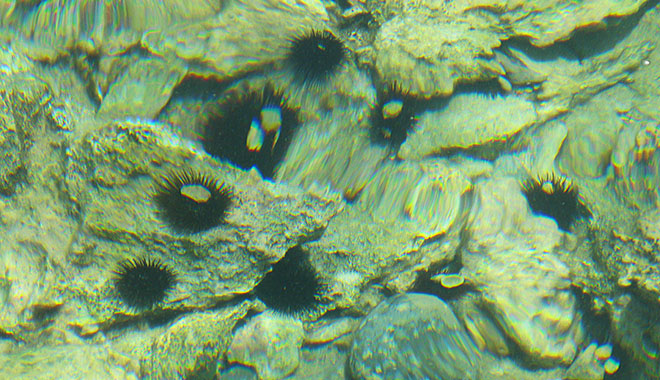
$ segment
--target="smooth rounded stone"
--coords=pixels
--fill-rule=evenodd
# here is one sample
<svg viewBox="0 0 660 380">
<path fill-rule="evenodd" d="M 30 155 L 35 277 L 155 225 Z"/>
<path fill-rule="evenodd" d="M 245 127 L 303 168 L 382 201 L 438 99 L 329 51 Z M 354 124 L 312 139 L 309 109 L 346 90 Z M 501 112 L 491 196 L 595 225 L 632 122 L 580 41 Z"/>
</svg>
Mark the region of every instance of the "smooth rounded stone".
<svg viewBox="0 0 660 380">
<path fill-rule="evenodd" d="M 313 330 L 308 332 L 304 339 L 306 344 L 323 344 L 334 341 L 345 335 L 350 334 L 355 329 L 358 320 L 353 318 L 340 318 L 342 319 L 326 321 L 325 320 L 319 321 L 319 323 Z"/>
<path fill-rule="evenodd" d="M 268 312 L 255 316 L 237 331 L 227 353 L 228 363 L 237 363 L 254 368 L 261 380 L 282 379 L 292 374 L 298 368 L 300 361 L 300 349 L 303 342 L 304 330 L 301 322 L 288 317 L 281 316 Z"/>
<path fill-rule="evenodd" d="M 351 350 L 349 362 L 352 375 L 360 379 L 416 379 L 461 380 L 480 379 L 480 353 L 447 304 L 438 298 L 430 295 L 411 293 L 397 295 L 382 302 L 365 317 L 355 334 Z"/>
<path fill-rule="evenodd" d="M 525 128 L 530 126 L 537 121 L 537 116 L 534 103 L 516 95 L 491 97 L 479 94 L 460 94 L 452 97 L 446 108 L 424 112 L 420 117 L 416 127 L 401 147 L 398 156 L 405 160 L 417 160 L 452 149 L 473 149 L 477 146 L 493 145 L 493 150 L 502 149 L 507 140 Z"/>
<path fill-rule="evenodd" d="M 137 61 L 130 65 L 112 85 L 103 99 L 99 111 L 99 116 L 106 116 L 110 118 L 116 118 L 130 116 L 137 116 L 152 119 L 157 117 L 163 107 L 167 104 L 174 89 L 180 82 L 186 73 L 186 68 L 163 59 L 153 58 L 146 58 Z"/>
</svg>

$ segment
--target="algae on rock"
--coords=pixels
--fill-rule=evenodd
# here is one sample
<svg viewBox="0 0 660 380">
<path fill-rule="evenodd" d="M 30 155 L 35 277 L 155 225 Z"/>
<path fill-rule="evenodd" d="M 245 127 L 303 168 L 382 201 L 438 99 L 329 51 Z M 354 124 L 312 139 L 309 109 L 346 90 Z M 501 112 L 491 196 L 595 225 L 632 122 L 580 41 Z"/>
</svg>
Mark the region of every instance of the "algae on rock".
<svg viewBox="0 0 660 380">
<path fill-rule="evenodd" d="M 427 111 L 422 114 L 414 130 L 401 147 L 398 156 L 405 160 L 419 160 L 428 156 L 442 154 L 446 151 L 466 151 L 480 149 L 485 159 L 494 159 L 497 155 L 501 154 L 500 150 L 511 144 L 513 137 L 539 120 L 534 103 L 520 96 L 512 95 L 502 97 L 498 96 L 493 98 L 476 94 L 457 94 L 450 99 L 446 107 L 440 110 Z"/>
</svg>

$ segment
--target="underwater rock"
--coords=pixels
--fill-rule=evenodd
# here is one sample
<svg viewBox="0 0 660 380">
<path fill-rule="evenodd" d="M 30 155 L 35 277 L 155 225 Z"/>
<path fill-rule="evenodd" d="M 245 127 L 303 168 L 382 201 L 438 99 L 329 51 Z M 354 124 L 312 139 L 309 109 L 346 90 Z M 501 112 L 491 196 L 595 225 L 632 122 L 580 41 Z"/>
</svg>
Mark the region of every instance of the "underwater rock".
<svg viewBox="0 0 660 380">
<path fill-rule="evenodd" d="M 624 126 L 618 115 L 628 111 L 633 95 L 627 86 L 619 85 L 598 94 L 587 103 L 577 107 L 564 119 L 568 132 L 568 136 L 563 145 L 558 164 L 561 171 L 565 173 L 572 173 L 580 177 L 598 177 L 605 174 L 606 169 L 610 162 L 610 156 L 616 142 L 619 131 Z"/>
<path fill-rule="evenodd" d="M 317 321 L 313 330 L 307 332 L 304 338 L 305 344 L 318 345 L 327 343 L 338 340 L 338 339 L 351 333 L 357 326 L 358 319 L 346 317 L 334 320 L 323 320 Z"/>
<path fill-rule="evenodd" d="M 421 2 L 412 7 L 403 8 L 401 14 L 386 21 L 379 30 L 373 45 L 375 54 L 373 65 L 380 78 L 389 83 L 405 83 L 410 94 L 427 98 L 434 96 L 447 96 L 452 93 L 456 84 L 460 82 L 473 82 L 503 75 L 505 70 L 493 59 L 493 48 L 500 46 L 500 36 L 488 27 L 487 21 L 453 14 L 448 15 L 441 3 Z"/>
<path fill-rule="evenodd" d="M 191 73 L 201 75 L 212 75 L 217 78 L 236 77 L 283 59 L 287 51 L 287 38 L 300 33 L 299 25 L 305 25 L 310 28 L 322 29 L 328 16 L 323 4 L 317 0 L 309 0 L 300 2 L 264 0 L 250 1 L 240 0 L 231 2 L 216 16 L 210 17 L 203 22 L 165 29 L 157 29 L 146 33 L 141 42 L 143 46 L 157 55 L 175 56 L 187 62 L 199 62 L 203 64 L 193 69 Z M 274 40 L 273 36 L 283 36 Z"/>
<path fill-rule="evenodd" d="M 295 319 L 266 312 L 253 317 L 243 326 L 238 329 L 231 343 L 227 353 L 227 360 L 231 363 L 238 363 L 254 368 L 259 375 L 259 379 L 268 380 L 277 380 L 285 378 L 294 372 L 299 365 L 300 357 L 300 349 L 302 345 L 304 333 L 302 323 Z"/>
<path fill-rule="evenodd" d="M 138 41 L 142 32 L 152 29 L 159 29 L 168 27 L 175 23 L 191 23 L 212 16 L 222 9 L 225 1 L 195 0 L 191 1 L 177 0 L 120 0 L 110 5 L 98 0 L 86 1 L 47 0 L 37 2 L 24 0 L 25 5 L 16 4 L 2 16 L 3 25 L 14 26 L 43 46 L 50 46 L 64 50 L 78 47 L 92 51 L 102 50 L 111 54 L 120 49 L 126 49 Z"/>
<path fill-rule="evenodd" d="M 63 344 L 55 346 L 47 346 L 36 348 L 32 347 L 7 355 L 0 355 L 0 378 L 9 379 L 19 379 L 42 380 L 80 378 L 104 380 L 139 380 L 139 365 L 136 360 L 113 349 L 104 344 Z"/>
<path fill-rule="evenodd" d="M 443 301 L 434 296 L 422 294 L 411 293 L 397 295 L 383 301 L 366 316 L 356 331 L 351 348 L 349 363 L 352 375 L 357 378 L 372 379 L 389 379 L 420 378 L 451 380 L 466 380 L 482 378 L 480 353 L 451 310 Z"/>
<path fill-rule="evenodd" d="M 14 47 L 7 43 L 0 46 L 0 73 L 8 79 L 11 76 L 19 73 L 28 72 L 33 69 L 34 65 L 30 60 L 27 55 L 16 50 Z M 2 40 L 1 36 L 0 40 Z"/>
<path fill-rule="evenodd" d="M 628 205 L 643 209 L 657 205 L 660 200 L 660 124 L 641 115 L 634 109 L 628 113 L 626 121 L 617 138 L 611 157 L 611 161 L 614 177 L 614 189 L 617 195 Z"/>
<path fill-rule="evenodd" d="M 49 0 L 28 8 L 21 7 L 2 20 L 1 25 L 19 30 L 24 37 L 13 35 L 17 50 L 35 60 L 52 63 L 65 56 L 83 57 L 85 77 L 93 99 L 101 104 L 101 113 L 112 117 L 129 116 L 154 117 L 167 102 L 174 88 L 185 75 L 224 80 L 238 77 L 275 63 L 284 70 L 287 39 L 299 32 L 298 25 L 304 25 L 324 29 L 328 16 L 322 3 L 316 0 L 297 2 L 263 0 L 253 1 L 212 2 L 207 0 L 188 2 L 179 0 L 149 1 L 122 0 L 110 6 L 101 1 L 80 2 L 76 1 Z M 283 36 L 273 40 L 272 35 Z"/>
<path fill-rule="evenodd" d="M 137 121 L 117 121 L 85 135 L 69 148 L 66 182 L 71 195 L 85 212 L 84 233 L 78 239 L 74 248 L 93 246 L 93 254 L 103 256 L 106 271 L 90 268 L 83 269 L 88 281 L 68 285 L 71 292 L 99 297 L 90 307 L 94 316 L 99 322 L 112 323 L 114 315 L 136 314 L 117 301 L 110 287 L 110 269 L 125 258 L 130 246 L 131 257 L 140 255 L 157 259 L 177 272 L 178 284 L 171 290 L 164 308 L 205 308 L 236 295 L 249 292 L 269 268 L 268 264 L 278 261 L 289 248 L 320 233 L 342 206 L 339 196 L 314 195 L 286 185 L 263 181 L 255 171 L 244 172 L 226 164 L 220 165 L 196 146 L 177 136 L 164 124 Z M 194 234 L 180 234 L 159 220 L 157 206 L 153 199 L 160 176 L 174 169 L 194 172 L 211 173 L 233 189 L 233 200 L 223 225 Z M 167 250 L 162 249 L 163 240 L 167 241 Z"/>
<path fill-rule="evenodd" d="M 546 47 L 556 42 L 570 38 L 575 31 L 584 27 L 605 26 L 607 18 L 626 16 L 636 13 L 646 0 L 627 0 L 620 4 L 611 0 L 599 3 L 597 12 L 591 11 L 598 0 L 583 1 L 576 5 L 560 0 L 543 3 L 508 2 L 500 0 L 436 2 L 431 0 L 424 0 L 412 4 L 399 0 L 372 0 L 365 3 L 374 17 L 382 26 L 373 45 L 373 57 L 364 60 L 374 67 L 381 78 L 391 82 L 410 83 L 410 93 L 426 97 L 451 95 L 456 84 L 499 78 L 506 73 L 500 62 L 506 65 L 517 60 L 495 59 L 493 49 L 500 46 L 500 41 L 519 39 L 529 40 L 534 47 Z M 542 81 L 550 71 L 530 67 L 522 76 L 513 74 L 513 82 L 536 83 Z M 638 49 L 627 49 L 609 56 L 607 65 L 623 67 L 635 60 L 614 58 L 615 55 L 638 55 Z M 576 78 L 580 84 L 596 85 L 603 70 L 584 70 L 581 78 Z M 611 70 L 606 76 L 618 71 L 618 81 L 623 80 L 624 70 Z M 566 71 L 553 66 L 563 77 Z M 570 6 L 571 12 L 563 10 Z M 590 82 L 585 76 L 592 77 Z M 570 84 L 564 80 L 563 85 Z"/>
<path fill-rule="evenodd" d="M 612 333 L 615 340 L 632 360 L 632 373 L 647 376 L 639 378 L 658 378 L 660 374 L 660 368 L 658 364 L 658 357 L 660 353 L 660 327 L 656 320 L 657 313 L 659 312 L 656 299 L 650 302 L 642 300 L 631 294 L 623 294 L 613 299 L 612 307 Z"/>
<path fill-rule="evenodd" d="M 366 132 L 368 128 L 367 105 L 365 101 L 347 109 L 336 107 L 318 121 L 312 120 L 306 123 L 297 133 L 296 138 L 289 147 L 286 158 L 278 170 L 276 179 L 307 188 L 314 186 L 329 187 L 341 192 L 348 201 L 355 200 L 371 177 L 381 161 L 387 154 L 386 150 L 371 143 Z M 360 85 L 367 85 L 361 81 Z"/>
<path fill-rule="evenodd" d="M 527 37 L 534 46 L 543 47 L 549 46 L 556 42 L 568 39 L 574 31 L 584 27 L 605 26 L 607 18 L 613 18 L 631 15 L 637 12 L 647 0 L 626 0 L 622 1 L 612 0 L 587 0 L 576 3 L 565 0 L 557 0 L 539 3 L 519 1 L 515 2 L 508 2 L 500 0 L 487 0 L 482 6 L 487 4 L 491 6 L 504 5 L 506 8 L 499 21 L 510 28 L 509 32 L 512 36 Z M 468 0 L 464 3 L 472 4 Z"/>
<path fill-rule="evenodd" d="M 214 379 L 219 371 L 220 361 L 228 348 L 232 338 L 232 331 L 236 323 L 246 315 L 250 305 L 247 301 L 238 305 L 217 310 L 194 313 L 182 317 L 168 327 L 164 333 L 158 335 L 149 346 L 141 360 L 141 369 L 140 373 L 142 377 L 157 380 L 163 380 L 181 377 L 186 378 L 194 377 L 200 379 Z"/>
<path fill-rule="evenodd" d="M 470 196 L 472 185 L 468 177 L 460 170 L 449 167 L 446 163 L 440 160 L 420 162 L 390 162 L 381 166 L 366 185 L 356 205 L 379 219 L 395 221 L 402 224 L 408 224 L 412 230 L 416 230 L 416 235 L 425 239 L 429 239 L 445 234 L 456 224 L 460 224 L 462 215 L 466 212 L 470 202 Z"/>
<path fill-rule="evenodd" d="M 464 151 L 474 152 L 478 156 L 482 156 L 487 159 L 493 159 L 510 145 L 515 135 L 537 121 L 537 116 L 534 103 L 522 97 L 516 95 L 491 97 L 478 94 L 457 94 L 450 99 L 446 107 L 441 110 L 426 111 L 420 115 L 418 123 L 399 151 L 398 156 L 405 160 L 417 160 L 431 155 Z"/>
<path fill-rule="evenodd" d="M 66 264 L 68 246 L 78 227 L 77 215 L 67 197 L 63 196 L 60 179 L 65 175 L 64 161 L 53 158 L 61 156 L 61 148 L 66 145 L 67 130 L 66 117 L 62 117 L 61 100 L 55 97 L 47 83 L 29 74 L 20 72 L 14 75 L 8 75 L 0 86 L 0 161 L 0 210 L 0 290 L 4 301 L 0 305 L 0 334 L 16 342 L 32 343 L 38 339 L 42 344 L 50 339 L 42 337 L 39 327 L 51 324 L 53 318 L 39 318 L 39 310 L 56 314 L 63 301 L 61 285 L 65 277 L 60 268 Z M 52 340 L 59 340 L 58 334 L 52 334 Z"/>
<path fill-rule="evenodd" d="M 505 357 L 511 354 L 506 338 L 495 322 L 480 305 L 481 302 L 478 294 L 470 294 L 456 300 L 451 303 L 452 308 L 454 309 L 457 317 L 464 325 L 468 333 L 477 346 L 479 350 L 483 352 L 486 350 L 499 357 Z"/>
<path fill-rule="evenodd" d="M 443 265 L 451 261 L 460 242 L 460 235 L 471 200 L 471 183 L 464 173 L 447 165 L 443 160 L 434 162 L 388 162 L 369 182 L 357 202 L 346 206 L 342 212 L 332 219 L 320 239 L 304 244 L 305 249 L 310 251 L 313 264 L 327 280 L 333 307 L 352 308 L 360 311 L 374 301 L 372 292 L 364 290 L 364 285 L 373 281 L 396 292 L 410 291 L 419 274 L 434 266 Z"/>
<path fill-rule="evenodd" d="M 156 117 L 169 100 L 173 90 L 186 73 L 186 69 L 158 58 L 150 58 L 139 60 L 127 68 L 118 79 L 114 81 L 103 99 L 98 113 L 100 117 L 119 118 L 125 116 L 136 116 L 152 119 Z"/>
<path fill-rule="evenodd" d="M 591 343 L 579 354 L 573 363 L 568 369 L 564 379 L 569 380 L 602 380 L 606 372 L 604 366 L 599 363 L 596 352 L 599 347 L 595 343 Z"/>
<path fill-rule="evenodd" d="M 656 208 L 643 213 L 638 220 L 638 226 L 641 233 L 644 238 L 655 244 L 660 243 L 660 209 Z"/>
<path fill-rule="evenodd" d="M 520 136 L 520 140 L 515 144 L 527 147 L 522 150 L 500 155 L 494 162 L 492 173 L 492 177 L 503 177 L 512 176 L 516 178 L 530 178 L 542 176 L 555 171 L 555 166 L 556 159 L 560 152 L 567 135 L 567 129 L 565 125 L 562 121 L 555 119 L 531 128 Z"/>
<path fill-rule="evenodd" d="M 559 244 L 560 234 L 553 222 L 546 218 L 532 215 L 520 193 L 519 184 L 512 180 L 493 180 L 482 181 L 476 187 L 476 201 L 468 225 L 471 237 L 462 256 L 464 266 L 461 272 L 480 293 L 483 304 L 504 334 L 519 348 L 529 361 L 539 366 L 550 368 L 557 365 L 568 365 L 573 361 L 584 336 L 581 317 L 570 289 L 569 268 L 553 254 L 554 247 Z"/>
</svg>

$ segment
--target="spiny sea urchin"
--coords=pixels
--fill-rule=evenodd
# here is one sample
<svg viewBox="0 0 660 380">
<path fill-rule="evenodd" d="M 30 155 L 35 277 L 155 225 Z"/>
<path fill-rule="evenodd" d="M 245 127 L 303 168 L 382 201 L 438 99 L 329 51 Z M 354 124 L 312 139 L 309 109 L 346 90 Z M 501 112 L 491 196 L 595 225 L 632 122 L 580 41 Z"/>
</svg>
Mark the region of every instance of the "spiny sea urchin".
<svg viewBox="0 0 660 380">
<path fill-rule="evenodd" d="M 406 91 L 402 89 L 401 85 L 395 82 L 379 90 L 377 94 L 377 103 L 373 111 L 372 123 L 374 140 L 381 143 L 385 143 L 397 150 L 405 140 L 408 132 L 414 125 L 416 121 L 415 115 L 418 105 L 418 101 Z"/>
<path fill-rule="evenodd" d="M 302 82 L 311 83 L 313 84 L 325 81 L 335 71 L 340 67 L 347 55 L 347 51 L 345 46 L 342 41 L 329 31 L 321 31 L 313 30 L 291 38 L 291 43 L 287 57 L 293 69 L 296 78 Z"/>
<path fill-rule="evenodd" d="M 231 204 L 232 191 L 224 183 L 209 175 L 186 171 L 179 171 L 170 173 L 162 177 L 156 184 L 156 191 L 153 197 L 155 203 L 158 207 L 158 212 L 162 219 L 176 231 L 182 233 L 194 233 L 203 231 L 219 225 L 223 222 L 227 210 Z"/>
<path fill-rule="evenodd" d="M 559 228 L 568 232 L 572 224 L 579 218 L 591 218 L 591 213 L 579 197 L 578 190 L 569 180 L 552 174 L 541 177 L 532 178 L 524 182 L 522 186 L 523 192 L 527 199 L 529 205 L 534 213 L 547 216 L 555 220 Z"/>
<path fill-rule="evenodd" d="M 176 273 L 158 259 L 135 258 L 123 261 L 119 264 L 117 269 L 113 271 L 115 287 L 120 297 L 127 306 L 137 310 L 148 309 L 157 303 L 162 302 L 169 291 L 173 289 L 176 283 Z"/>
<path fill-rule="evenodd" d="M 203 120 L 203 146 L 207 153 L 217 157 L 226 159 L 243 169 L 249 169 L 254 166 L 258 169 L 263 177 L 272 179 L 277 165 L 284 157 L 298 123 L 297 110 L 289 107 L 281 92 L 274 91 L 271 86 L 265 86 L 262 92 L 236 93 L 228 94 L 217 103 L 212 104 L 207 108 Z"/>
<path fill-rule="evenodd" d="M 283 258 L 272 266 L 272 270 L 268 273 L 256 287 L 256 295 L 269 307 L 280 312 L 291 315 L 296 315 L 316 309 L 320 301 L 320 294 L 323 287 L 321 280 L 315 269 L 311 264 L 307 255 L 298 245 L 289 249 Z"/>
</svg>

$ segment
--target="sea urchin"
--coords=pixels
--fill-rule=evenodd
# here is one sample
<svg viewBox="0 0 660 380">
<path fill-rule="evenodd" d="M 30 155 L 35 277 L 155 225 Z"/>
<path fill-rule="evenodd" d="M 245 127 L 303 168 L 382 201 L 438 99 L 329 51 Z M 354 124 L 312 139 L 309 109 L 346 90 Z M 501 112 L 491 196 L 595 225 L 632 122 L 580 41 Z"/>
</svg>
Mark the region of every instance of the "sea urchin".
<svg viewBox="0 0 660 380">
<path fill-rule="evenodd" d="M 223 222 L 225 214 L 231 203 L 232 192 L 225 184 L 210 176 L 198 173 L 185 171 L 179 171 L 163 176 L 156 186 L 157 190 L 153 198 L 158 207 L 161 218 L 171 226 L 175 231 L 185 233 L 197 233 L 215 227 Z"/>
<path fill-rule="evenodd" d="M 559 228 L 565 231 L 569 231 L 571 225 L 579 218 L 588 218 L 592 215 L 586 206 L 580 199 L 577 188 L 565 178 L 557 177 L 553 174 L 527 180 L 522 186 L 523 192 L 527 199 L 529 205 L 534 213 L 547 216 L 555 220 Z"/>
<path fill-rule="evenodd" d="M 376 141 L 386 143 L 397 151 L 407 137 L 407 133 L 414 125 L 417 119 L 415 114 L 418 106 L 418 100 L 409 94 L 409 92 L 402 89 L 401 85 L 396 82 L 385 87 L 377 93 L 377 103 L 374 109 L 372 121 L 373 125 L 373 136 Z"/>
<path fill-rule="evenodd" d="M 163 301 L 168 292 L 172 289 L 176 283 L 176 274 L 166 265 L 156 259 L 137 258 L 139 259 L 131 259 L 121 262 L 118 267 L 113 273 L 115 274 L 114 282 L 117 292 L 125 304 L 129 307 L 135 309 L 148 309 L 159 302 Z"/>
<path fill-rule="evenodd" d="M 293 68 L 296 78 L 300 81 L 313 84 L 325 81 L 341 64 L 346 56 L 346 49 L 342 41 L 329 31 L 316 31 L 314 30 L 292 38 L 287 58 Z"/>
<path fill-rule="evenodd" d="M 275 91 L 269 86 L 265 86 L 262 92 L 230 93 L 226 95 L 217 103 L 211 104 L 204 113 L 203 124 L 203 146 L 206 152 L 214 156 L 228 160 L 240 168 L 249 169 L 254 166 L 258 169 L 263 177 L 272 179 L 277 165 L 284 157 L 298 123 L 297 110 L 287 106 L 286 101 L 281 92 Z"/>
<path fill-rule="evenodd" d="M 286 314 L 295 315 L 314 310 L 318 306 L 323 285 L 315 269 L 310 263 L 306 253 L 298 245 L 289 249 L 283 258 L 272 266 L 272 270 L 268 273 L 256 287 L 256 295 L 269 307 L 275 310 Z"/>
</svg>

